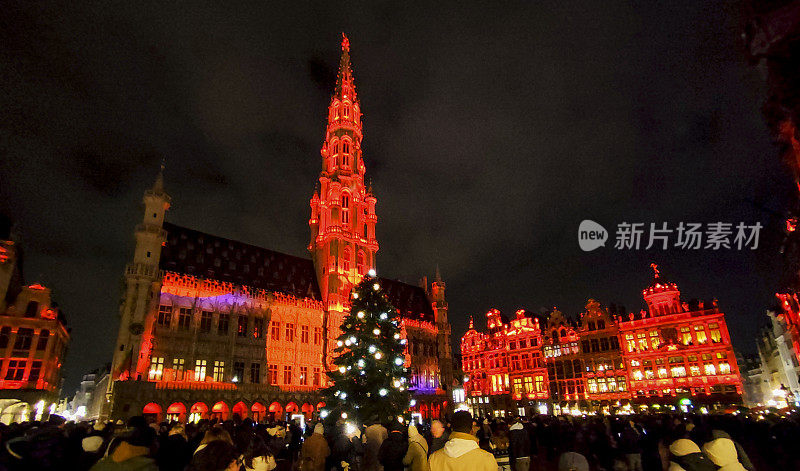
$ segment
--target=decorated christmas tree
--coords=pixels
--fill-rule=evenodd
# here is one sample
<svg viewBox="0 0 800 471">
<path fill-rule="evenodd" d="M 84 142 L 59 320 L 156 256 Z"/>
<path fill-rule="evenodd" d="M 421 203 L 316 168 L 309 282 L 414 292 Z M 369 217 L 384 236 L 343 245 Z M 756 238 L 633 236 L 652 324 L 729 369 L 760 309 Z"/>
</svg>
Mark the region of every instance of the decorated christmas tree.
<svg viewBox="0 0 800 471">
<path fill-rule="evenodd" d="M 412 401 L 408 388 L 404 351 L 406 340 L 401 338 L 399 314 L 386 297 L 374 272 L 370 271 L 350 293 L 351 307 L 341 326 L 341 334 L 338 338 L 333 362 L 335 369 L 327 373 L 333 384 L 324 391 L 327 411 L 337 419 L 341 417 L 360 424 L 373 420 L 387 421 L 396 420 L 406 414 Z"/>
</svg>

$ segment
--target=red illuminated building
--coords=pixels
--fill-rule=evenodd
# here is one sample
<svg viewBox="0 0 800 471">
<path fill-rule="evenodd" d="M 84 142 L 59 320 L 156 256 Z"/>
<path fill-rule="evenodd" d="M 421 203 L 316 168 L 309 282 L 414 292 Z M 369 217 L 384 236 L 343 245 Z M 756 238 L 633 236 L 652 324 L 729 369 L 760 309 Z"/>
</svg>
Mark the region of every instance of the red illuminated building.
<svg viewBox="0 0 800 471">
<path fill-rule="evenodd" d="M 528 415 L 547 411 L 564 412 L 629 409 L 646 406 L 669 408 L 695 406 L 717 407 L 741 402 L 742 384 L 723 313 L 714 305 L 682 303 L 677 285 L 662 280 L 656 266 L 653 283 L 642 292 L 647 308 L 636 315 L 614 316 L 594 300 L 589 300 L 577 323 L 573 322 L 556 309 L 544 318 L 519 310 L 515 319 L 508 321 L 495 308 L 487 313 L 487 333 L 476 332 L 472 321 L 461 343 L 463 369 L 468 378 L 465 385 L 468 406 L 478 415 L 517 413 Z"/>
<path fill-rule="evenodd" d="M 310 203 L 310 259 L 293 256 L 171 224 L 164 219 L 171 202 L 161 175 L 144 196 L 145 215 L 136 229 L 136 247 L 132 262 L 127 266 L 119 332 L 113 360 L 109 415 L 116 419 L 144 413 L 154 419 L 194 420 L 211 416 L 226 418 L 234 413 L 259 419 L 305 413 L 309 417 L 325 406 L 317 392 L 326 385 L 326 373 L 341 323 L 349 307 L 349 292 L 365 273 L 377 267 L 376 197 L 365 183 L 366 166 L 362 153 L 362 111 L 351 68 L 349 41 L 344 37 L 335 91 L 328 107 L 326 132 L 321 151 L 321 170 Z M 380 277 L 380 282 L 390 300 L 403 316 L 403 334 L 408 341 L 407 364 L 412 376 L 410 388 L 417 399 L 416 409 L 425 417 L 438 416 L 446 405 L 453 375 L 445 285 L 438 274 L 429 286 L 425 278 L 420 287 Z"/>
<path fill-rule="evenodd" d="M 0 219 L 0 422 L 7 423 L 46 418 L 55 407 L 61 390 L 61 369 L 70 336 L 63 313 L 51 300 L 51 290 L 39 284 L 24 284 L 21 249 L 7 230 L 8 226 Z"/>
</svg>

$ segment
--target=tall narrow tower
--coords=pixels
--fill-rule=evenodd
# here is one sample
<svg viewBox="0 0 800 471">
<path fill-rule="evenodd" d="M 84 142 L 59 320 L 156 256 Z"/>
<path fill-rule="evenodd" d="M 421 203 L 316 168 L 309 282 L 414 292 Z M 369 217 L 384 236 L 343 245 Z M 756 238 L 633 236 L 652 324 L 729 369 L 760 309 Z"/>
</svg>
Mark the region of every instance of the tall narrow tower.
<svg viewBox="0 0 800 471">
<path fill-rule="evenodd" d="M 335 90 L 330 102 L 325 139 L 321 149 L 322 167 L 317 186 L 311 199 L 310 238 L 309 250 L 312 255 L 321 292 L 328 316 L 326 323 L 328 330 L 327 339 L 336 338 L 345 311 L 349 303 L 347 298 L 351 289 L 367 271 L 375 267 L 375 255 L 378 249 L 375 233 L 376 215 L 375 211 L 376 199 L 364 183 L 365 168 L 361 150 L 362 132 L 362 116 L 360 104 L 357 97 L 350 61 L 348 37 L 342 34 L 342 51 Z"/>
<path fill-rule="evenodd" d="M 166 240 L 167 235 L 163 227 L 165 213 L 170 206 L 171 198 L 163 189 L 163 165 L 152 188 L 145 191 L 143 198 L 144 210 L 142 221 L 135 229 L 136 245 L 132 262 L 127 265 L 125 275 L 125 289 L 120 309 L 120 322 L 117 341 L 112 362 L 112 379 L 109 383 L 109 393 L 113 385 L 113 381 L 119 379 L 135 378 L 147 369 L 149 341 L 151 326 L 146 325 L 147 314 L 158 300 L 161 278 L 159 267 L 162 246 Z"/>
<path fill-rule="evenodd" d="M 442 278 L 437 265 L 434 280 L 431 286 L 431 299 L 434 312 L 437 331 L 437 350 L 439 370 L 441 388 L 449 392 L 452 388 L 454 376 L 452 359 L 451 336 L 451 327 L 448 318 L 448 304 L 445 298 L 445 290 L 446 286 Z"/>
</svg>

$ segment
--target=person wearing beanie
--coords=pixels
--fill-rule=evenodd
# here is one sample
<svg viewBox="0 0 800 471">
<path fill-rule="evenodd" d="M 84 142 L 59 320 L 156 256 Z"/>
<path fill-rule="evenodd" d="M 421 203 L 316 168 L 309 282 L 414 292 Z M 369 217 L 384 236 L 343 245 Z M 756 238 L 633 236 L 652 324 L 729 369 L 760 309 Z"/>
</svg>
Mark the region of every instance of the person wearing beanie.
<svg viewBox="0 0 800 471">
<path fill-rule="evenodd" d="M 102 459 L 92 466 L 91 471 L 157 471 L 158 467 L 153 459 L 149 455 L 156 438 L 155 431 L 143 421 L 136 421 L 134 416 L 129 422 L 130 427 L 118 438 L 118 444 L 112 453 Z"/>
<path fill-rule="evenodd" d="M 330 448 L 324 436 L 324 427 L 322 422 L 318 422 L 314 427 L 314 433 L 304 441 L 300 453 L 300 469 L 303 471 L 324 471 L 327 457 L 331 454 Z"/>
<path fill-rule="evenodd" d="M 397 421 L 392 421 L 390 425 L 390 429 L 388 437 L 382 444 L 379 450 L 378 458 L 385 471 L 404 471 L 403 460 L 408 449 L 408 443 L 405 437 L 402 424 Z"/>
<path fill-rule="evenodd" d="M 452 432 L 449 439 L 443 448 L 432 454 L 429 462 L 431 471 L 497 471 L 499 467 L 495 458 L 490 452 L 480 449 L 477 437 L 472 434 L 472 415 L 466 411 L 459 411 L 452 415 Z"/>
<path fill-rule="evenodd" d="M 415 425 L 411 424 L 408 428 L 408 448 L 405 456 L 402 461 L 403 465 L 407 466 L 407 471 L 430 471 L 428 460 L 428 444 L 424 437 L 419 433 Z"/>
</svg>

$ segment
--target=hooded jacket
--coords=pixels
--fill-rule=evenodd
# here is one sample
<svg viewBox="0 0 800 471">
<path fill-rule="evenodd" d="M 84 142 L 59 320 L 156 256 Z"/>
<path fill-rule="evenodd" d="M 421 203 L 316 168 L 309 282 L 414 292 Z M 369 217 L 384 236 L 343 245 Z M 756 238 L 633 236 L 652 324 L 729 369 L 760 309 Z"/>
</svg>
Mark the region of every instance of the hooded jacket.
<svg viewBox="0 0 800 471">
<path fill-rule="evenodd" d="M 379 450 L 383 442 L 388 436 L 388 430 L 378 422 L 367 427 L 364 433 L 364 450 L 363 469 L 366 471 L 379 471 L 381 468 L 378 459 Z"/>
<path fill-rule="evenodd" d="M 756 471 L 755 468 L 741 444 L 734 440 L 732 438 L 728 433 L 722 430 L 716 429 L 712 431 L 712 436 L 714 439 L 719 438 L 727 438 L 733 440 L 736 449 L 737 455 L 737 460 L 743 465 L 746 470 L 751 471 Z"/>
<path fill-rule="evenodd" d="M 454 432 L 450 434 L 450 438 L 443 448 L 433 453 L 430 458 L 430 467 L 431 471 L 497 471 L 499 468 L 497 462 L 492 454 L 479 448 L 477 438 L 470 434 L 458 432 Z"/>
<path fill-rule="evenodd" d="M 668 471 L 715 471 L 719 468 L 702 453 L 699 447 L 692 441 L 688 439 L 678 439 L 671 444 L 669 448 L 670 454 L 670 463 Z"/>
<path fill-rule="evenodd" d="M 407 466 L 409 471 L 430 471 L 427 454 L 428 450 L 428 444 L 424 437 L 421 436 L 415 426 L 411 425 L 408 429 L 409 441 L 407 453 L 403 459 L 403 464 Z"/>
<path fill-rule="evenodd" d="M 703 447 L 703 451 L 714 464 L 720 467 L 720 471 L 745 471 L 745 467 L 737 460 L 737 451 L 734 442 L 728 438 L 718 438 L 707 443 Z"/>
</svg>

